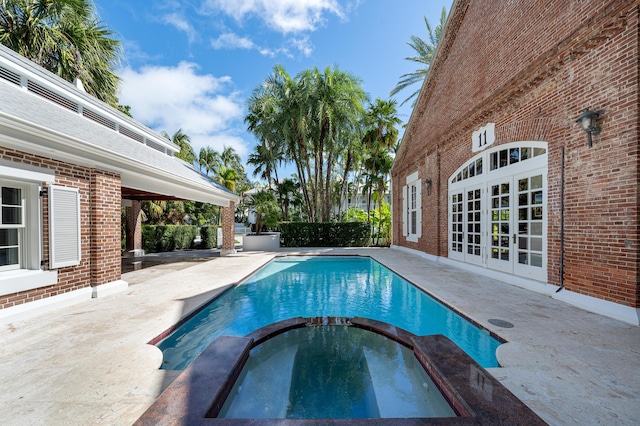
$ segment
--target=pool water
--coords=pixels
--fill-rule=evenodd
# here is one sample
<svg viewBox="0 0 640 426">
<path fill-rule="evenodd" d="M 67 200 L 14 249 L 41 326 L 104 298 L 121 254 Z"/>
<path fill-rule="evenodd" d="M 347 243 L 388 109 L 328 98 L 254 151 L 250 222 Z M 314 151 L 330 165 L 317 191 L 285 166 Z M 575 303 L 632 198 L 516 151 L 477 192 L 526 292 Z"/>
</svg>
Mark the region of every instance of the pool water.
<svg viewBox="0 0 640 426">
<path fill-rule="evenodd" d="M 288 331 L 262 343 L 251 350 L 250 356 L 219 414 L 220 418 L 394 418 L 456 417 L 456 415 L 411 350 L 394 341 L 373 332 L 354 327 L 340 326 L 315 326 L 300 328 Z"/>
<path fill-rule="evenodd" d="M 479 328 L 371 258 L 350 256 L 346 257 L 305 257 L 291 256 L 275 259 L 237 286 L 231 289 L 209 304 L 158 344 L 164 355 L 163 368 L 179 370 L 187 367 L 209 344 L 222 335 L 243 336 L 270 324 L 289 318 L 332 316 L 369 318 L 399 327 L 417 335 L 443 334 L 455 343 L 484 368 L 498 367 L 495 352 L 500 342 L 489 335 L 487 331 Z"/>
</svg>

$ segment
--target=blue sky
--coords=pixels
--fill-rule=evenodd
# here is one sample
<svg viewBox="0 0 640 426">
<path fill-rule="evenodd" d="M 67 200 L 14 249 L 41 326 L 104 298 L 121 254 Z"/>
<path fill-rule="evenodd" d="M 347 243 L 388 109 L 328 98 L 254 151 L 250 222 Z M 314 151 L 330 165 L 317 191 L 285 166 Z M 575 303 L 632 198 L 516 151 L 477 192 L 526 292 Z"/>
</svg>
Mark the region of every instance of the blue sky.
<svg viewBox="0 0 640 426">
<path fill-rule="evenodd" d="M 416 70 L 417 64 L 405 59 L 415 53 L 407 44 L 413 34 L 427 39 L 424 15 L 433 27 L 438 23 L 443 6 L 450 9 L 453 0 L 401 0 L 393 2 L 382 0 L 94 0 L 100 18 L 123 44 L 124 56 L 118 73 L 122 78 L 120 102 L 130 106 L 134 118 L 158 131 L 164 130 L 171 134 L 180 128 L 189 135 L 196 154 L 201 147 L 209 146 L 221 152 L 223 145 L 234 147 L 245 161 L 257 141 L 246 130 L 243 120 L 246 110 L 246 101 L 253 91 L 268 75 L 276 64 L 282 64 L 291 75 L 315 66 L 321 69 L 335 65 L 361 79 L 365 90 L 371 98 L 386 98 L 402 74 Z M 406 104 L 398 111 L 406 123 L 411 112 L 410 106 Z M 408 89 L 396 97 L 401 102 L 412 92 Z"/>
</svg>

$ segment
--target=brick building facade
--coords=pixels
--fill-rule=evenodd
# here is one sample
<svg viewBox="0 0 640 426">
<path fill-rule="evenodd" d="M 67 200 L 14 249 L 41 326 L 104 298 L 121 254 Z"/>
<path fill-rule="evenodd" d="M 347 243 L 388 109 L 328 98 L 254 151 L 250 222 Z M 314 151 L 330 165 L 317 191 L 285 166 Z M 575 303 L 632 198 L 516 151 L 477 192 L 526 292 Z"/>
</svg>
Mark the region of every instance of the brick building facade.
<svg viewBox="0 0 640 426">
<path fill-rule="evenodd" d="M 408 125 L 392 171 L 395 246 L 424 253 L 428 257 L 486 274 L 636 325 L 640 308 L 639 269 L 639 98 L 639 5 L 633 0 L 574 0 L 517 2 L 502 0 L 489 3 L 470 0 L 455 0 L 436 55 Z M 598 113 L 592 147 L 588 147 L 588 136 L 575 121 L 585 108 Z"/>
<path fill-rule="evenodd" d="M 223 206 L 225 218 L 231 217 L 224 230 L 233 242 L 233 208 L 239 197 L 203 175 L 197 169 L 172 156 L 179 148 L 150 129 L 99 101 L 0 45 L 0 324 L 70 303 L 124 289 L 128 284 L 121 279 L 121 234 L 122 208 L 127 207 L 127 251 L 141 251 L 141 200 L 194 200 Z"/>
</svg>

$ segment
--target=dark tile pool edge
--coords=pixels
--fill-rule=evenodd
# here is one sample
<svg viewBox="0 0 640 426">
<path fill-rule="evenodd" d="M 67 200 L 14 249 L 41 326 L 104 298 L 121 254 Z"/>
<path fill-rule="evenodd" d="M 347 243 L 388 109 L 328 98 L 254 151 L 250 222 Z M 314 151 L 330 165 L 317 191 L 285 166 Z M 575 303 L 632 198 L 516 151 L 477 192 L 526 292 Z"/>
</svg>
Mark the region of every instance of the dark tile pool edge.
<svg viewBox="0 0 640 426">
<path fill-rule="evenodd" d="M 202 425 L 314 425 L 320 424 L 337 425 L 412 425 L 416 424 L 455 425 L 500 424 L 541 425 L 547 424 L 490 374 L 450 340 L 443 335 L 417 336 L 392 325 L 362 318 L 322 317 L 318 318 L 295 318 L 278 322 L 262 328 L 245 337 L 222 336 L 209 345 L 195 361 L 164 391 L 152 406 L 136 421 L 135 425 L 173 425 L 177 424 Z M 327 326 L 331 325 L 354 326 L 381 334 L 413 350 L 417 358 L 443 393 L 460 417 L 447 418 L 395 419 L 223 419 L 213 418 L 220 410 L 249 356 L 249 350 L 258 344 L 289 330 L 307 326 Z"/>
</svg>

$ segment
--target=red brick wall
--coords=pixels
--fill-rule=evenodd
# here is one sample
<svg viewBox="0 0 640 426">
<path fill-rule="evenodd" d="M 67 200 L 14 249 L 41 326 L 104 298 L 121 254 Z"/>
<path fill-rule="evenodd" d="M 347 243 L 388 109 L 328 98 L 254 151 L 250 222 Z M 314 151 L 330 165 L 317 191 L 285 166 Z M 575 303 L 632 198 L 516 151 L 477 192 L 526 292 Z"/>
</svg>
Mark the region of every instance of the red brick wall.
<svg viewBox="0 0 640 426">
<path fill-rule="evenodd" d="M 0 159 L 49 169 L 55 173 L 55 185 L 79 188 L 81 216 L 81 260 L 80 265 L 58 269 L 58 283 L 51 286 L 0 296 L 0 309 L 34 301 L 84 288 L 117 280 L 121 278 L 120 229 L 120 210 L 121 200 L 119 176 L 106 172 L 87 168 L 5 148 L 0 148 Z M 49 246 L 48 199 L 43 197 L 43 259 L 49 259 Z"/>
<path fill-rule="evenodd" d="M 121 183 L 119 175 L 94 169 L 91 172 L 91 244 L 91 285 L 95 286 L 115 281 L 121 279 Z"/>
<path fill-rule="evenodd" d="M 392 173 L 394 193 L 394 244 L 417 248 L 433 255 L 446 256 L 448 244 L 447 215 L 447 179 L 472 156 L 471 133 L 490 121 L 496 123 L 496 146 L 506 142 L 536 140 L 548 142 L 548 283 L 560 284 L 560 159 L 563 148 L 565 153 L 565 287 L 572 291 L 634 307 L 640 307 L 638 229 L 640 225 L 638 208 L 639 150 L 638 32 L 639 12 L 637 2 L 623 0 L 611 1 L 580 1 L 572 0 L 515 2 L 508 0 L 490 2 L 459 0 L 450 18 L 445 36 L 407 130 Z M 423 238 L 414 246 L 401 237 L 402 188 L 406 175 L 416 171 L 433 180 L 432 196 L 423 193 Z M 594 138 L 594 147 L 588 150 L 586 135 L 574 121 L 584 108 L 602 111 L 602 133 Z"/>
<path fill-rule="evenodd" d="M 235 203 L 230 202 L 229 207 L 222 207 L 222 225 L 223 229 L 222 250 L 234 250 L 235 246 L 235 238 L 234 233 L 235 225 Z"/>
<path fill-rule="evenodd" d="M 132 199 L 130 207 L 126 207 L 126 250 L 130 251 L 138 249 L 142 249 L 142 224 L 141 205 L 141 201 L 133 200 Z"/>
</svg>

